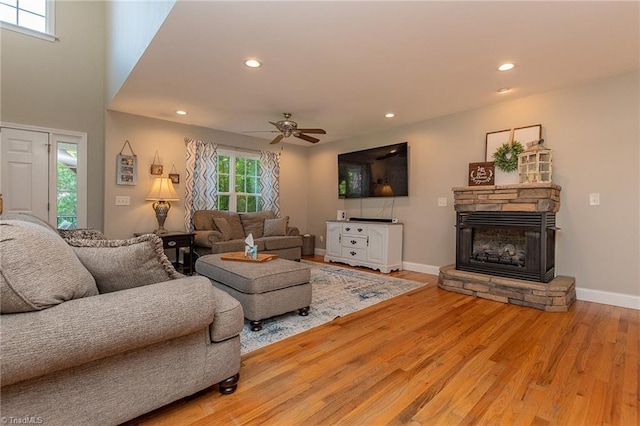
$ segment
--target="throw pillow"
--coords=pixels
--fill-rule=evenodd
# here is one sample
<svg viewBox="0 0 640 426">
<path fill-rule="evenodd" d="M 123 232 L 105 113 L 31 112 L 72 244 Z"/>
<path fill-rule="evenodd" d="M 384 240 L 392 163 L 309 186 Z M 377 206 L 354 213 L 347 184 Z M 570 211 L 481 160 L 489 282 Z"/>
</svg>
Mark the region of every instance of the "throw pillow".
<svg viewBox="0 0 640 426">
<path fill-rule="evenodd" d="M 261 211 L 259 212 L 244 213 L 240 214 L 240 221 L 241 221 L 245 236 L 252 234 L 254 238 L 260 238 L 264 236 L 264 221 L 267 219 L 272 219 L 276 217 L 273 211 Z"/>
<path fill-rule="evenodd" d="M 70 229 L 66 230 L 62 229 L 58 229 L 58 233 L 60 234 L 62 238 L 66 240 L 73 239 L 105 239 L 104 234 L 100 231 L 93 228 L 83 228 L 79 229 Z"/>
<path fill-rule="evenodd" d="M 98 294 L 95 280 L 75 255 L 73 251 L 55 231 L 36 223 L 20 220 L 0 220 L 0 233 L 2 240 L 0 247 L 0 283 L 1 313 L 12 313 L 36 311 L 48 308 L 69 300 Z"/>
<path fill-rule="evenodd" d="M 213 219 L 216 228 L 222 235 L 224 241 L 228 241 L 232 239 L 232 230 L 230 224 L 225 218 L 215 217 Z"/>
<path fill-rule="evenodd" d="M 162 241 L 156 234 L 147 234 L 138 237 L 125 240 L 95 240 L 71 239 L 67 241 L 71 246 L 82 263 L 91 273 L 95 279 L 100 293 L 105 293 L 162 282 L 182 277 L 175 269 L 165 254 Z"/>
<path fill-rule="evenodd" d="M 285 236 L 287 231 L 288 217 L 272 219 L 265 219 L 264 224 L 264 237 L 275 236 Z"/>
</svg>

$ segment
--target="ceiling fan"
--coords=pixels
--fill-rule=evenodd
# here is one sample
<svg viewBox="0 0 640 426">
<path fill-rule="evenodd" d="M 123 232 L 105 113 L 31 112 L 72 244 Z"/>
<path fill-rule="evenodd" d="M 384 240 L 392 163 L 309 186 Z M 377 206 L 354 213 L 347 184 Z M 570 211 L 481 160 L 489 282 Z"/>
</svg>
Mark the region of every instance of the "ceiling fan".
<svg viewBox="0 0 640 426">
<path fill-rule="evenodd" d="M 277 144 L 284 138 L 291 136 L 304 140 L 311 143 L 316 143 L 320 140 L 307 134 L 326 134 L 325 130 L 317 128 L 299 129 L 298 124 L 294 121 L 290 120 L 291 113 L 283 113 L 284 119 L 277 122 L 273 122 L 269 121 L 269 123 L 275 126 L 277 130 L 265 131 L 266 132 L 279 132 L 280 134 L 275 137 L 269 144 Z"/>
</svg>

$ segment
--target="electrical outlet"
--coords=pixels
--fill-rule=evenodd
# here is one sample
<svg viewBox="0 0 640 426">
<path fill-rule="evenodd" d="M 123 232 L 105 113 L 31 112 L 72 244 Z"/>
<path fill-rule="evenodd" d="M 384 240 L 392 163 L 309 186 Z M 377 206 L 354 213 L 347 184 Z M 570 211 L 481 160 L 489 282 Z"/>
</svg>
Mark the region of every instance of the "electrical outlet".
<svg viewBox="0 0 640 426">
<path fill-rule="evenodd" d="M 115 203 L 116 206 L 126 206 L 130 205 L 130 197 L 128 196 L 116 196 Z"/>
<path fill-rule="evenodd" d="M 437 206 L 440 207 L 446 207 L 447 205 L 447 198 L 445 197 L 439 197 L 437 200 Z"/>
<path fill-rule="evenodd" d="M 319 238 L 320 242 L 323 243 L 324 241 L 324 236 L 320 235 Z"/>
<path fill-rule="evenodd" d="M 592 206 L 596 206 L 600 205 L 600 194 L 598 193 L 593 193 L 589 194 L 589 204 Z"/>
</svg>

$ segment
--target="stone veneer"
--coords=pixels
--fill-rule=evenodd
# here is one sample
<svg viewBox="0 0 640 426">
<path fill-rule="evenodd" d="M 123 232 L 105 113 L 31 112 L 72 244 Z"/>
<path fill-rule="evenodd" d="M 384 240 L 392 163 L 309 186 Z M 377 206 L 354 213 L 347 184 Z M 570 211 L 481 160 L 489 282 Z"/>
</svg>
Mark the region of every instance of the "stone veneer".
<svg viewBox="0 0 640 426">
<path fill-rule="evenodd" d="M 541 283 L 456 270 L 454 264 L 440 267 L 438 286 L 445 290 L 500 302 L 530 307 L 550 312 L 566 312 L 576 299 L 575 277 L 557 276 L 548 283 Z M 492 211 L 499 212 L 559 212 L 561 186 L 551 183 L 524 183 L 524 184 L 480 186 L 454 187 L 454 207 L 457 212 Z"/>
<path fill-rule="evenodd" d="M 561 186 L 551 183 L 527 183 L 524 184 L 456 187 L 452 188 L 454 193 L 454 206 L 456 211 L 463 212 L 483 211 L 528 212 L 559 212 Z"/>
<path fill-rule="evenodd" d="M 454 263 L 440 268 L 438 286 L 445 290 L 500 302 L 530 307 L 550 312 L 566 312 L 576 299 L 575 284 L 575 278 L 566 276 L 558 276 L 548 283 L 541 283 L 456 270 Z"/>
</svg>

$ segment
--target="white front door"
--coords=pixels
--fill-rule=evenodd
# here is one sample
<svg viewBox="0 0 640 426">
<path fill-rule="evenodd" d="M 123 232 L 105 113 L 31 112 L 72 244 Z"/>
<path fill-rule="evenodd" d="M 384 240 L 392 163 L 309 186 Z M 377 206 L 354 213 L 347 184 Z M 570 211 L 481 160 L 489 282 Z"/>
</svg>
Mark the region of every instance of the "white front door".
<svg viewBox="0 0 640 426">
<path fill-rule="evenodd" d="M 0 129 L 1 141 L 1 181 L 0 188 L 3 198 L 3 212 L 23 212 L 30 213 L 50 223 L 55 224 L 55 211 L 54 217 L 50 219 L 48 206 L 49 202 L 49 133 L 27 130 L 21 130 L 4 127 Z"/>
</svg>

